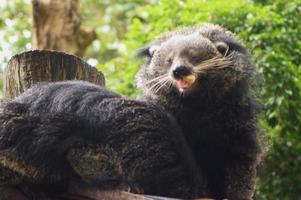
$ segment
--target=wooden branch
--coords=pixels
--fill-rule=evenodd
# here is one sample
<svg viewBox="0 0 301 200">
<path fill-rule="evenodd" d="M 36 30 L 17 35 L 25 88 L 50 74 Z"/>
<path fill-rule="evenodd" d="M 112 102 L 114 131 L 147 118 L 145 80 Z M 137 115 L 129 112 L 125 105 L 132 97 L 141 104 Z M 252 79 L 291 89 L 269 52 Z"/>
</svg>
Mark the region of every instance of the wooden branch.
<svg viewBox="0 0 301 200">
<path fill-rule="evenodd" d="M 88 190 L 80 188 L 75 188 L 79 191 L 75 193 L 66 193 L 58 195 L 40 193 L 38 194 L 30 193 L 32 194 L 27 194 L 23 191 L 18 188 L 10 187 L 0 187 L 0 199 L 11 200 L 9 199 L 16 200 L 28 200 L 32 199 L 47 200 L 55 200 L 53 199 L 60 200 L 154 200 L 157 198 L 152 198 L 146 197 L 142 195 L 138 195 L 130 193 L 124 191 L 104 190 L 94 190 L 90 189 Z M 159 199 L 162 200 L 174 200 L 169 198 L 165 198 L 163 199 Z"/>
<path fill-rule="evenodd" d="M 44 50 L 34 50 L 15 55 L 10 60 L 7 66 L 4 71 L 4 96 L 8 99 L 12 99 L 20 94 L 32 86 L 36 83 L 42 81 L 53 81 L 51 82 L 66 80 L 84 80 L 100 85 L 105 85 L 104 75 L 95 68 L 83 61 L 79 58 L 75 56 L 60 52 Z"/>
<path fill-rule="evenodd" d="M 66 52 L 77 55 L 81 57 L 83 56 L 86 49 L 91 42 L 96 39 L 96 32 L 89 28 L 85 27 L 81 27 L 81 18 L 79 10 L 80 4 L 79 0 L 32 0 L 33 20 L 33 49 L 48 49 L 61 51 Z"/>
<path fill-rule="evenodd" d="M 115 190 L 100 190 L 82 183 L 76 182 L 75 182 L 70 183 L 70 184 L 68 192 L 64 194 L 56 196 L 56 198 L 60 198 L 65 199 L 63 198 L 77 197 L 76 200 L 79 196 L 83 199 L 99 200 L 103 199 L 110 200 L 152 200 L 155 198 L 146 197 L 142 195 L 133 194 L 125 191 Z M 164 199 L 169 200 L 169 198 Z"/>
<path fill-rule="evenodd" d="M 39 194 L 30 193 L 29 195 L 26 189 L 10 187 L 0 187 L 0 197 L 7 197 L 3 199 L 26 200 L 33 199 L 38 197 L 39 200 L 54 200 L 52 199 L 61 200 L 101 200 L 180 200 L 182 199 L 164 197 L 156 196 L 149 195 L 135 194 L 129 192 L 118 190 L 100 190 L 96 188 L 82 184 L 78 182 L 75 182 L 70 184 L 68 192 L 61 194 L 52 194 L 38 193 Z M 214 200 L 209 198 L 194 199 L 197 200 Z"/>
</svg>

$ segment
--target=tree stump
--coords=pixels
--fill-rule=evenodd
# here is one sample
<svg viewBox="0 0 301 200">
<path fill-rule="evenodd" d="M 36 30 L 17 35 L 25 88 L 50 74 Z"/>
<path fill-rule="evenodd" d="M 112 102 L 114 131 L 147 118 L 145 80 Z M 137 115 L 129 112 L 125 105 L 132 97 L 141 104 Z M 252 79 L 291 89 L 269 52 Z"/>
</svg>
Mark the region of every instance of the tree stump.
<svg viewBox="0 0 301 200">
<path fill-rule="evenodd" d="M 22 93 L 29 88 L 38 82 L 43 81 L 51 81 L 51 82 L 67 80 L 83 80 L 91 82 L 100 85 L 105 85 L 104 75 L 95 68 L 83 61 L 78 57 L 61 52 L 52 51 L 46 50 L 34 50 L 15 55 L 10 60 L 4 72 L 4 97 L 8 99 L 12 99 Z"/>
<path fill-rule="evenodd" d="M 86 49 L 97 36 L 95 31 L 90 28 L 81 26 L 81 18 L 79 10 L 79 0 L 32 0 L 33 20 L 33 42 L 33 49 L 48 49 L 61 51 L 66 52 L 82 57 Z"/>
</svg>

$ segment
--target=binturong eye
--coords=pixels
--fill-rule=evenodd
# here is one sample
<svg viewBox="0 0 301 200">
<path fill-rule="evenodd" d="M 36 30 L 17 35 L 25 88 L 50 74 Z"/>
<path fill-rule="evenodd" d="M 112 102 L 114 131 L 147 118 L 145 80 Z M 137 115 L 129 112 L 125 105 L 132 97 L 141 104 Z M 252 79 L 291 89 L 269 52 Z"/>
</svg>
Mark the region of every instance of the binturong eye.
<svg viewBox="0 0 301 200">
<path fill-rule="evenodd" d="M 218 51 L 224 56 L 226 56 L 228 52 L 229 48 L 229 47 L 226 43 L 222 42 L 216 42 L 215 45 Z"/>
</svg>

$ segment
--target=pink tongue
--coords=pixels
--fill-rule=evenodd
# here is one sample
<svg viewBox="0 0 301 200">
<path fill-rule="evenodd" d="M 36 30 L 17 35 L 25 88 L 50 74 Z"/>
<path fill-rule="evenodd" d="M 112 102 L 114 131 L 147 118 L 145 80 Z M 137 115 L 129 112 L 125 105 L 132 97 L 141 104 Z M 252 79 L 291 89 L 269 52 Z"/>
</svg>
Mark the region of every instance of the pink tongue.
<svg viewBox="0 0 301 200">
<path fill-rule="evenodd" d="M 178 80 L 177 79 L 177 84 L 178 88 L 180 88 L 185 89 L 190 87 L 190 84 L 186 81 L 182 79 Z"/>
</svg>

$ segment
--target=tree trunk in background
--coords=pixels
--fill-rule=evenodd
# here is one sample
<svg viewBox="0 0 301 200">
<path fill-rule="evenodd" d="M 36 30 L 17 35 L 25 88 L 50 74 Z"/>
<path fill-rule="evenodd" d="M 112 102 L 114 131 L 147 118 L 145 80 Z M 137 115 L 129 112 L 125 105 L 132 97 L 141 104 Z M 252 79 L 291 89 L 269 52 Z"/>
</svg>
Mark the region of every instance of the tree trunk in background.
<svg viewBox="0 0 301 200">
<path fill-rule="evenodd" d="M 77 55 L 81 57 L 83 56 L 86 49 L 91 42 L 96 39 L 96 35 L 95 31 L 89 28 L 85 27 L 81 27 L 81 19 L 79 11 L 79 0 L 32 0 L 33 16 L 33 49 L 48 49 L 61 51 Z"/>
<path fill-rule="evenodd" d="M 4 72 L 4 97 L 8 99 L 12 99 L 20 94 L 32 86 L 36 83 L 40 81 L 49 81 L 56 82 L 54 81 L 73 80 L 84 80 L 100 85 L 105 85 L 105 80 L 103 74 L 93 67 L 83 61 L 79 58 L 75 56 L 60 52 L 51 51 L 45 50 L 35 50 L 26 52 L 13 56 L 10 60 Z"/>
</svg>

